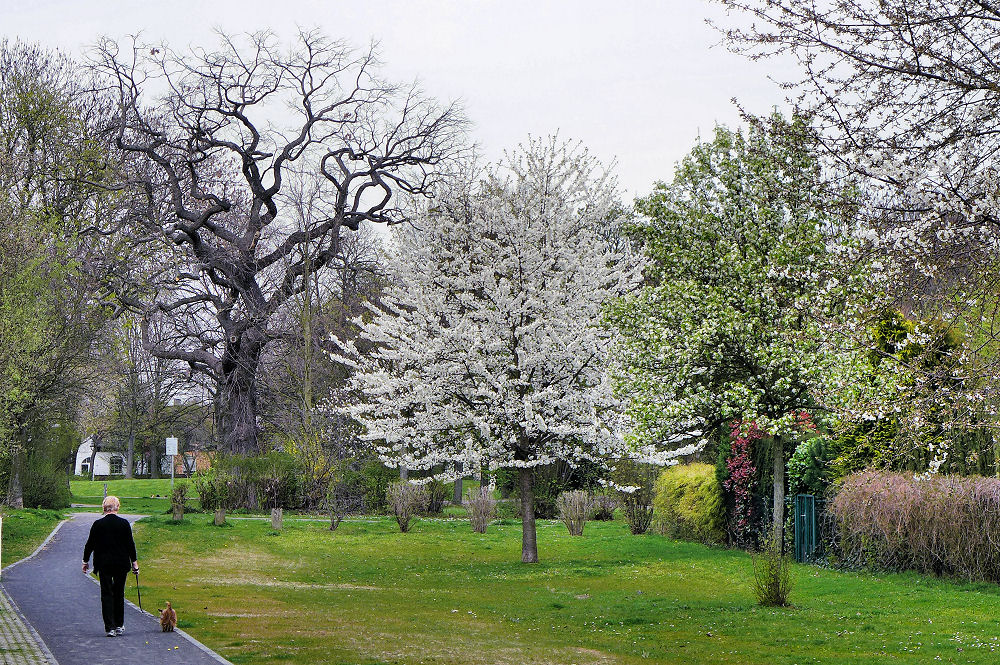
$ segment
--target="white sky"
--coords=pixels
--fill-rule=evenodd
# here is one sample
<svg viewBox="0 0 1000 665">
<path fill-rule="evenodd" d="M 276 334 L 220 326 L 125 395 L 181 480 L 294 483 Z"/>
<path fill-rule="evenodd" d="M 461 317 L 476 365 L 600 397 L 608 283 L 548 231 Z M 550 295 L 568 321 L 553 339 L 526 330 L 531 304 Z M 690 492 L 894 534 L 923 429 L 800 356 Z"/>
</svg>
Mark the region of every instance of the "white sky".
<svg viewBox="0 0 1000 665">
<path fill-rule="evenodd" d="M 561 137 L 580 140 L 602 161 L 616 160 L 619 180 L 627 198 L 648 193 L 654 181 L 670 179 L 674 164 L 692 147 L 699 133 L 707 137 L 716 123 L 737 124 L 739 113 L 730 100 L 735 97 L 750 111 L 762 114 L 783 103 L 784 94 L 768 77 L 775 63 L 753 63 L 724 50 L 718 33 L 704 23 L 706 17 L 724 18 L 718 7 L 701 0 L 621 1 L 429 0 L 347 2 L 340 0 L 173 0 L 0 0 L 0 36 L 38 42 L 78 55 L 101 34 L 119 38 L 141 31 L 147 40 L 168 42 L 174 47 L 215 45 L 214 28 L 237 33 L 269 28 L 289 40 L 298 28 L 319 27 L 329 35 L 364 47 L 373 38 L 380 41 L 386 77 L 406 82 L 418 77 L 426 91 L 443 100 L 460 99 L 473 124 L 472 137 L 489 160 L 532 135 L 545 135 L 558 131 Z"/>
</svg>

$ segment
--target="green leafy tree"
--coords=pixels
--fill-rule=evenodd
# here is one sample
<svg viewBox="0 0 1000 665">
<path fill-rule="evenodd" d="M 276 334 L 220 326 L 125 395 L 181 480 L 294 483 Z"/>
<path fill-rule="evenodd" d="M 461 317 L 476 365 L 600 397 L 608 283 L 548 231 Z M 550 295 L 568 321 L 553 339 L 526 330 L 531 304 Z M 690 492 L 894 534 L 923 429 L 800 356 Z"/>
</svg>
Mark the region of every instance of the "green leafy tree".
<svg viewBox="0 0 1000 665">
<path fill-rule="evenodd" d="M 79 72 L 68 59 L 29 45 L 0 42 L 0 281 L 0 453 L 9 472 L 8 502 L 17 508 L 22 505 L 21 477 L 27 449 L 33 442 L 31 431 L 57 403 L 78 399 L 87 379 L 84 369 L 91 360 L 90 348 L 105 315 L 97 276 L 105 262 L 94 260 L 105 240 L 85 234 L 95 217 L 104 216 L 114 204 L 113 197 L 94 186 L 102 179 L 106 161 L 91 121 L 99 104 L 80 82 Z"/>
<path fill-rule="evenodd" d="M 810 148 L 808 121 L 799 117 L 788 120 L 776 115 L 753 121 L 745 132 L 718 127 L 711 141 L 699 143 L 678 166 L 672 183 L 659 183 L 652 194 L 636 203 L 639 214 L 635 229 L 651 259 L 647 285 L 636 295 L 620 299 L 608 312 L 622 334 L 618 352 L 620 390 L 631 397 L 631 413 L 637 425 L 631 436 L 643 443 L 669 442 L 696 425 L 707 433 L 730 421 L 755 424 L 767 433 L 760 445 L 769 445 L 773 462 L 774 526 L 780 544 L 783 520 L 785 447 L 801 430 L 801 411 L 812 407 L 835 358 L 826 345 L 822 321 L 840 289 L 832 277 L 832 258 L 826 248 L 832 220 L 818 162 Z"/>
</svg>

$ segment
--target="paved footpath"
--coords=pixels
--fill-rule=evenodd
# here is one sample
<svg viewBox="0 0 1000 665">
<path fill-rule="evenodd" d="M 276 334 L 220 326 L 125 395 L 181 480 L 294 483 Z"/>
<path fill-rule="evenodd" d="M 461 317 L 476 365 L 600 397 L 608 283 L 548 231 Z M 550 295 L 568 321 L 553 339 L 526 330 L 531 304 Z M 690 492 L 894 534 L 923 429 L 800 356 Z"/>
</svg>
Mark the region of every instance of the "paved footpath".
<svg viewBox="0 0 1000 665">
<path fill-rule="evenodd" d="M 60 525 L 47 542 L 36 554 L 2 571 L 2 586 L 40 637 L 49 651 L 50 660 L 46 661 L 43 653 L 34 656 L 25 651 L 15 652 L 21 660 L 7 660 L 3 632 L 8 622 L 4 620 L 4 600 L 0 593 L 0 665 L 35 665 L 55 661 L 60 665 L 213 665 L 228 662 L 183 632 L 162 633 L 157 619 L 126 600 L 124 636 L 110 638 L 105 635 L 101 615 L 99 587 L 91 577 L 81 572 L 82 553 L 91 525 L 100 515 L 93 513 L 78 513 Z M 25 640 L 30 640 L 30 629 L 23 630 Z M 129 586 L 134 585 L 135 576 L 130 575 Z M 122 515 L 133 521 L 138 517 Z"/>
</svg>

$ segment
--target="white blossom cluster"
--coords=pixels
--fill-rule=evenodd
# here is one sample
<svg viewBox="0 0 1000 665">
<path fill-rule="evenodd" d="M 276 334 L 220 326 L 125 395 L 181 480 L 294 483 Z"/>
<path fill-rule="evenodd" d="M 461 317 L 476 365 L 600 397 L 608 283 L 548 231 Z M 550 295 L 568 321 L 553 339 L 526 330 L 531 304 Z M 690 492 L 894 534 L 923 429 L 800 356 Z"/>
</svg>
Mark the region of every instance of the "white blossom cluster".
<svg viewBox="0 0 1000 665">
<path fill-rule="evenodd" d="M 390 270 L 395 277 L 379 306 L 371 305 L 369 314 L 360 321 L 360 340 L 342 344 L 338 360 L 351 367 L 347 403 L 334 407 L 359 421 L 384 463 L 414 470 L 433 470 L 446 478 L 459 461 L 466 468 L 534 467 L 558 460 L 600 462 L 626 456 L 656 458 L 654 449 L 629 449 L 625 443 L 623 409 L 605 370 L 613 335 L 601 324 L 605 302 L 638 288 L 643 262 L 622 243 L 609 242 L 621 220 L 613 180 L 584 150 L 552 139 L 531 141 L 473 184 L 445 191 L 411 227 L 397 228 Z"/>
</svg>

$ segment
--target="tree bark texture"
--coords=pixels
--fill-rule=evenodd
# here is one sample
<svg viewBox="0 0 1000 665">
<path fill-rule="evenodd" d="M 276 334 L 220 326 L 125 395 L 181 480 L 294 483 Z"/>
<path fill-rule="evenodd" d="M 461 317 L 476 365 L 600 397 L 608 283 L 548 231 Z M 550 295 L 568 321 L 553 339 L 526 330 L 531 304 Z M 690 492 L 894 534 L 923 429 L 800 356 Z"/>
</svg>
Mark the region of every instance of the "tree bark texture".
<svg viewBox="0 0 1000 665">
<path fill-rule="evenodd" d="M 773 463 L 773 527 L 774 547 L 779 552 L 783 552 L 784 536 L 784 521 L 785 491 L 784 485 L 785 481 L 785 467 L 783 441 L 780 437 L 774 437 L 772 441 Z"/>
<path fill-rule="evenodd" d="M 459 461 L 456 465 L 456 472 L 459 474 L 454 483 L 453 502 L 454 505 L 462 505 L 462 500 L 463 478 L 461 474 L 463 468 L 461 463 Z"/>
<path fill-rule="evenodd" d="M 92 439 L 92 451 L 89 459 L 90 467 L 90 479 L 94 481 L 96 470 L 95 472 L 96 462 L 96 457 L 98 450 L 98 443 L 97 439 Z"/>
<path fill-rule="evenodd" d="M 19 509 L 24 507 L 23 498 L 22 477 L 25 454 L 23 446 L 17 444 L 12 452 L 11 459 L 11 466 L 7 497 L 7 505 L 12 508 Z"/>
<path fill-rule="evenodd" d="M 125 472 L 125 479 L 132 479 L 134 476 L 135 448 L 135 434 L 134 430 L 129 433 L 127 448 Z"/>
<path fill-rule="evenodd" d="M 524 467 L 519 469 L 519 482 L 521 498 L 522 528 L 522 563 L 538 563 L 537 539 L 535 519 L 535 506 L 533 490 L 534 473 L 532 467 Z"/>
<path fill-rule="evenodd" d="M 262 336 L 246 332 L 242 337 L 230 342 L 221 364 L 222 372 L 218 393 L 220 401 L 219 436 L 224 450 L 232 454 L 254 455 L 259 453 L 257 418 L 258 408 L 258 381 L 257 372 L 265 343 Z"/>
</svg>

